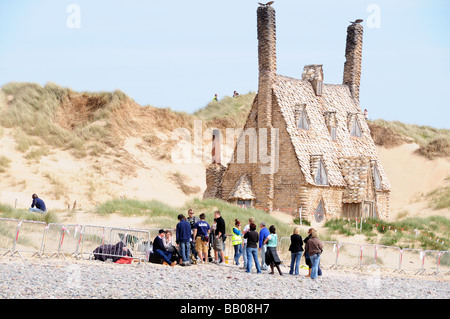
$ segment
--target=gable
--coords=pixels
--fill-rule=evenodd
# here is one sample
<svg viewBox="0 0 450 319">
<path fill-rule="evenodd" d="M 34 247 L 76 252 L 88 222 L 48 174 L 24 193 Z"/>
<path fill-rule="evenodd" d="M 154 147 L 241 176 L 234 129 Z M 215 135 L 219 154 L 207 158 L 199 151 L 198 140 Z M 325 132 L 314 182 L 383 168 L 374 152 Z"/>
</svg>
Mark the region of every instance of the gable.
<svg viewBox="0 0 450 319">
<path fill-rule="evenodd" d="M 251 180 L 247 174 L 243 174 L 236 183 L 229 195 L 228 200 L 238 199 L 239 200 L 252 200 L 256 198 L 254 193 L 253 193 Z"/>
</svg>

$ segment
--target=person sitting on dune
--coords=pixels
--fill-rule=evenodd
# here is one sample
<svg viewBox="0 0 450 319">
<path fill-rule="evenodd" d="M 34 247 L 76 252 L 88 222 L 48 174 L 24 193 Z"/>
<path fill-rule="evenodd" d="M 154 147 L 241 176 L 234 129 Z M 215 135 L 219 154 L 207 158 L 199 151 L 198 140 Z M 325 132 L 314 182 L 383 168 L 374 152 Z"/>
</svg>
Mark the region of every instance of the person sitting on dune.
<svg viewBox="0 0 450 319">
<path fill-rule="evenodd" d="M 37 194 L 33 194 L 32 196 L 33 202 L 32 200 L 31 208 L 28 210 L 31 212 L 46 213 L 47 211 L 45 204 L 43 200 L 39 198 Z"/>
</svg>

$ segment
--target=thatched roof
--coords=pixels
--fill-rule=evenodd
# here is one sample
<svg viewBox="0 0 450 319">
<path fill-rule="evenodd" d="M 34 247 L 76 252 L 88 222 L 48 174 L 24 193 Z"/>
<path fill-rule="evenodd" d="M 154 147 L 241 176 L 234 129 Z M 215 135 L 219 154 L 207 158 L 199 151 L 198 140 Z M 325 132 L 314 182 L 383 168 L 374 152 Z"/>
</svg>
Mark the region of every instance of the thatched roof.
<svg viewBox="0 0 450 319">
<path fill-rule="evenodd" d="M 310 82 L 279 75 L 277 76 L 273 87 L 273 91 L 286 123 L 288 133 L 291 139 L 299 164 L 308 184 L 315 185 L 314 175 L 311 169 L 311 156 L 322 155 L 324 165 L 328 175 L 328 182 L 330 186 L 345 187 L 349 186 L 345 179 L 339 162 L 340 158 L 366 158 L 375 161 L 381 178 L 381 190 L 390 191 L 390 184 L 381 165 L 369 128 L 358 104 L 352 97 L 348 86 L 342 85 L 323 84 L 321 97 L 316 95 Z M 309 123 L 309 130 L 297 129 L 296 116 L 300 107 L 306 110 Z M 327 127 L 325 117 L 326 112 L 335 112 L 336 130 L 336 140 L 333 141 Z M 349 124 L 356 118 L 362 131 L 361 137 L 355 137 L 350 134 Z"/>
</svg>

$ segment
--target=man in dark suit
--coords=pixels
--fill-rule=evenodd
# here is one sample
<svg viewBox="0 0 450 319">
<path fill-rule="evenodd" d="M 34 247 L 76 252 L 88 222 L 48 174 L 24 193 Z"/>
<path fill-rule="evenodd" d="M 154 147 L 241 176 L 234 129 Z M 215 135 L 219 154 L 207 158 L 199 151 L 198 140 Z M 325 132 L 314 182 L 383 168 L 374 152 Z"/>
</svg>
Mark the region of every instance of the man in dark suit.
<svg viewBox="0 0 450 319">
<path fill-rule="evenodd" d="M 172 267 L 176 265 L 176 261 L 172 262 L 171 263 L 172 252 L 167 251 L 165 247 L 162 239 L 165 235 L 166 232 L 162 229 L 160 229 L 158 234 L 155 238 L 153 242 L 153 252 L 158 255 L 164 260 L 163 264 L 172 266 Z"/>
</svg>

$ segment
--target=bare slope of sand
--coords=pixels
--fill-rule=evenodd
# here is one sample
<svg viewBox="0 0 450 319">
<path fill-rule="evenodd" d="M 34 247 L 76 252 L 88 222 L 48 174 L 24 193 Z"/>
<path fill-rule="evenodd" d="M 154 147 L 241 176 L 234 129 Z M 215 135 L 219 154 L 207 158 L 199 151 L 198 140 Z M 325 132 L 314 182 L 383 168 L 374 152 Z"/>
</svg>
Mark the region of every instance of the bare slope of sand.
<svg viewBox="0 0 450 319">
<path fill-rule="evenodd" d="M 449 184 L 448 178 L 450 177 L 450 160 L 442 158 L 433 160 L 429 160 L 415 153 L 419 146 L 415 144 L 402 144 L 404 145 L 389 149 L 378 147 L 377 148 L 383 167 L 390 181 L 392 189 L 391 194 L 390 208 L 391 210 L 389 219 L 394 220 L 399 216 L 419 216 L 440 215 L 450 217 L 450 209 L 433 210 L 429 207 L 427 202 L 424 197 L 427 193 Z"/>
</svg>

